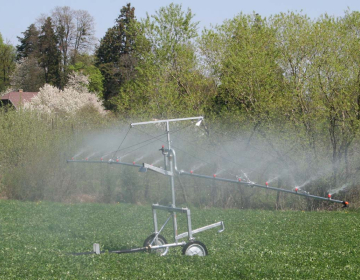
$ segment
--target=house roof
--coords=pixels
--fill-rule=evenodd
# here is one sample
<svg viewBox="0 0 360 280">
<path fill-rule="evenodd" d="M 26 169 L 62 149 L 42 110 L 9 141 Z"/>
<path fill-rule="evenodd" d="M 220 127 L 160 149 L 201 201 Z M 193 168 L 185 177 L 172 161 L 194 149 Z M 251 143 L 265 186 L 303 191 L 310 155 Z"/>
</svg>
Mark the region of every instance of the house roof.
<svg viewBox="0 0 360 280">
<path fill-rule="evenodd" d="M 38 94 L 38 92 L 10 92 L 0 97 L 0 100 L 9 100 L 17 110 L 20 105 L 20 103 L 25 101 L 26 102 L 30 101 L 32 98 Z"/>
</svg>

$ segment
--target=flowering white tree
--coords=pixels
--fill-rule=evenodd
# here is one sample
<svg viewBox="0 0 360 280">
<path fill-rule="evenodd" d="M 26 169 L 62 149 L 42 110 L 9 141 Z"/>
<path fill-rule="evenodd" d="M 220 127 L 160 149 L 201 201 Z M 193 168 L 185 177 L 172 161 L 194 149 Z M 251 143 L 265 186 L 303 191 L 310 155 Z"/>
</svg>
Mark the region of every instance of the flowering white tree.
<svg viewBox="0 0 360 280">
<path fill-rule="evenodd" d="M 69 75 L 68 80 L 66 87 L 67 88 L 71 88 L 75 90 L 80 93 L 89 93 L 88 86 L 90 82 L 88 76 L 81 74 L 83 73 L 76 72 L 74 71 Z"/>
<path fill-rule="evenodd" d="M 84 108 L 89 107 L 93 108 L 102 115 L 106 114 L 104 107 L 95 94 L 89 92 L 87 86 L 89 83 L 88 77 L 78 73 L 72 73 L 69 78 L 69 82 L 63 91 L 53 86 L 46 84 L 40 89 L 38 95 L 31 99 L 31 101 L 24 104 L 25 109 L 35 110 L 47 113 L 57 113 L 63 115 L 72 115 Z"/>
</svg>

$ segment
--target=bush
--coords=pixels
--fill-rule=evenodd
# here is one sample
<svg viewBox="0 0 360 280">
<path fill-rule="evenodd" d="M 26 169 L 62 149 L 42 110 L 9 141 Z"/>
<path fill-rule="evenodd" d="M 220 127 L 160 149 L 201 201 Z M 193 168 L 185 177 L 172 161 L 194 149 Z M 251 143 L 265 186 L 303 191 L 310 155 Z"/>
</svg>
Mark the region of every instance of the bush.
<svg viewBox="0 0 360 280">
<path fill-rule="evenodd" d="M 2 150 L 0 154 L 0 188 L 0 192 L 4 196 L 15 199 L 26 200 L 44 200 L 42 199 L 61 201 L 66 197 L 71 195 L 76 189 L 73 185 L 74 180 L 71 177 L 76 175 L 68 171 L 71 169 L 66 165 L 66 161 L 77 146 L 78 141 L 81 141 L 83 133 L 100 126 L 104 126 L 107 122 L 98 114 L 91 113 L 92 118 L 87 117 L 89 112 L 83 111 L 76 115 L 65 119 L 52 114 L 41 114 L 30 111 L 10 111 L 6 112 L 3 108 L 0 112 L 0 145 Z"/>
</svg>

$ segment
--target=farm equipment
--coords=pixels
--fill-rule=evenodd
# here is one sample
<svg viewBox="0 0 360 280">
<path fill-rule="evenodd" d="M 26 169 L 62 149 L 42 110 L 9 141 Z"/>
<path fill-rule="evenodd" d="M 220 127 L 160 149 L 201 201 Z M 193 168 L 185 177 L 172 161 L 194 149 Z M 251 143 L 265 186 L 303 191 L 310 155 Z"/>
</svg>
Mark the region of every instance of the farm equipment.
<svg viewBox="0 0 360 280">
<path fill-rule="evenodd" d="M 166 123 L 167 147 L 163 145 L 160 150 L 164 158 L 164 168 L 155 167 L 151 164 L 145 163 L 141 164 L 122 162 L 118 159 L 110 159 L 109 161 L 99 160 L 79 160 L 71 159 L 66 162 L 96 163 L 131 166 L 139 168 L 139 172 L 146 172 L 149 170 L 160 174 L 169 177 L 172 199 L 171 205 L 167 206 L 156 204 L 152 204 L 154 232 L 146 238 L 142 247 L 133 249 L 114 251 L 106 251 L 110 253 L 118 253 L 153 252 L 162 256 L 166 255 L 171 247 L 182 247 L 182 251 L 183 255 L 191 255 L 206 256 L 208 253 L 206 246 L 202 242 L 195 240 L 194 235 L 201 232 L 214 228 L 219 227 L 219 233 L 225 230 L 224 222 L 221 221 L 195 229 L 192 228 L 191 214 L 190 209 L 176 207 L 174 176 L 188 176 L 243 185 L 250 187 L 255 187 L 307 197 L 342 204 L 344 208 L 348 206 L 348 202 L 339 200 L 332 199 L 330 194 L 326 197 L 317 196 L 301 190 L 297 187 L 293 190 L 283 189 L 269 186 L 268 182 L 263 185 L 257 184 L 248 180 L 244 182 L 241 178 L 231 179 L 223 178 L 219 177 L 215 174 L 212 176 L 197 174 L 192 171 L 188 172 L 183 170 L 179 170 L 177 164 L 176 151 L 171 147 L 170 132 L 170 123 L 181 121 L 196 121 L 196 125 L 199 127 L 204 117 L 199 117 L 172 119 L 134 123 L 130 124 L 130 128 L 141 125 Z M 169 243 L 161 234 L 163 230 L 170 220 L 172 220 L 173 232 L 173 243 Z M 186 215 L 187 223 L 187 231 L 179 234 L 178 232 L 177 213 Z M 164 211 L 169 212 L 169 216 L 159 229 L 157 211 Z M 100 251 L 100 244 L 94 243 L 92 252 L 74 253 L 75 255 L 92 254 L 100 254 L 105 252 Z M 180 241 L 187 237 L 187 242 Z"/>
</svg>

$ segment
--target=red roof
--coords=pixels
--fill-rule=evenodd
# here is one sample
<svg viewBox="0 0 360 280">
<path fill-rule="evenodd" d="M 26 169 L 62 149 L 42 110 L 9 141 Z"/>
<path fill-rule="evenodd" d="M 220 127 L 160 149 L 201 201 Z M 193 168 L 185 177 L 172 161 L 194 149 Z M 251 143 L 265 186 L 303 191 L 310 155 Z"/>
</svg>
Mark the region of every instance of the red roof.
<svg viewBox="0 0 360 280">
<path fill-rule="evenodd" d="M 27 102 L 31 100 L 32 98 L 38 94 L 38 92 L 10 92 L 0 97 L 0 100 L 7 100 L 11 102 L 16 109 L 18 109 L 20 102 Z"/>
</svg>

